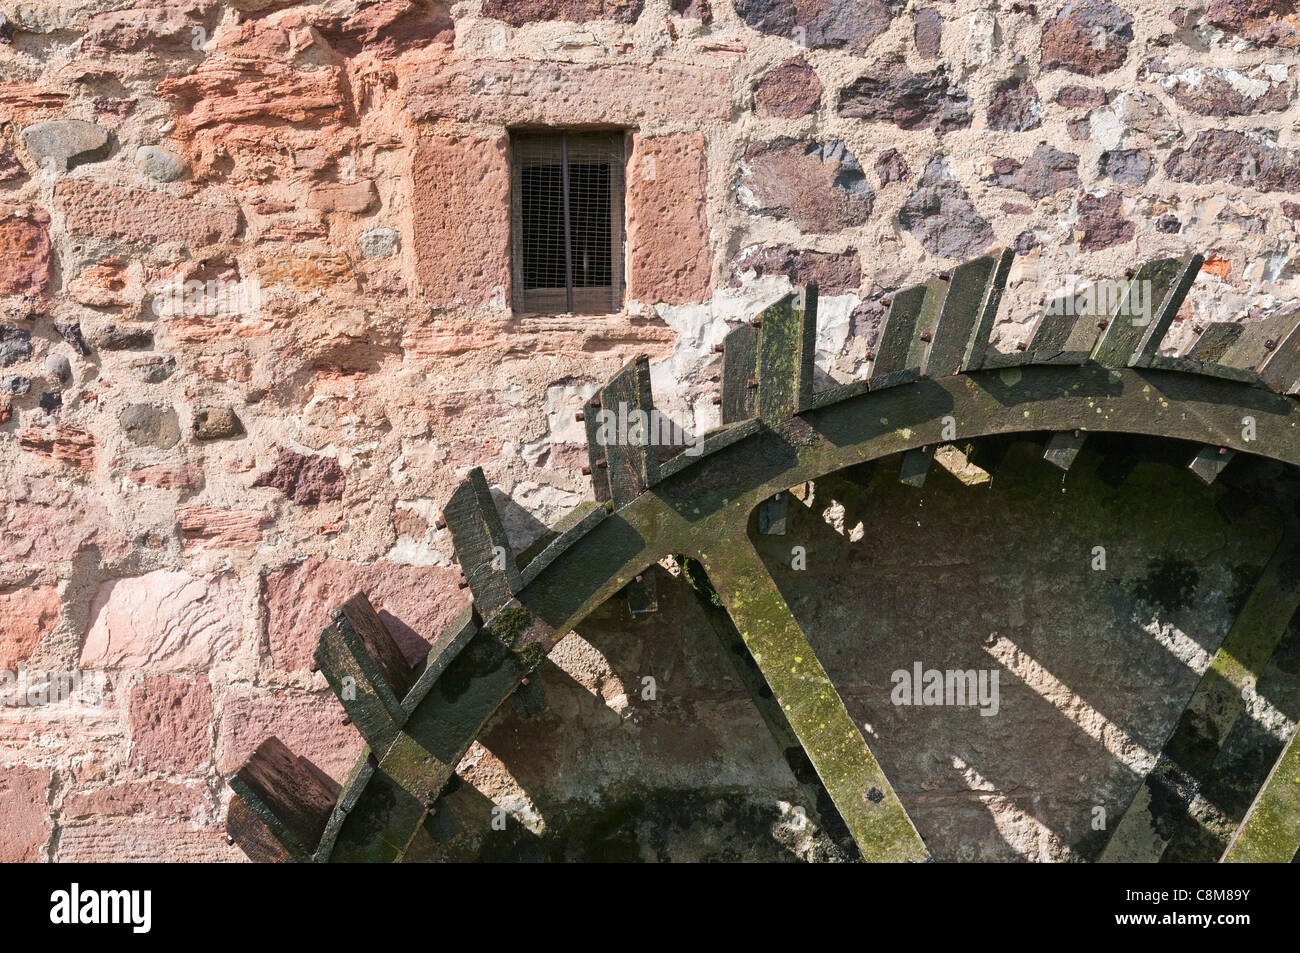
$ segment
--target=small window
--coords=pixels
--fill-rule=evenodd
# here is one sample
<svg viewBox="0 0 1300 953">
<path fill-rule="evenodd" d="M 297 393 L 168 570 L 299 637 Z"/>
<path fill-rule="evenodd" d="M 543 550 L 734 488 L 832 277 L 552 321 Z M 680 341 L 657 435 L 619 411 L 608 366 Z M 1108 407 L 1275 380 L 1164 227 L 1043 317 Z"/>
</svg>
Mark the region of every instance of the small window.
<svg viewBox="0 0 1300 953">
<path fill-rule="evenodd" d="M 512 133 L 512 250 L 515 311 L 528 313 L 611 313 L 621 310 L 623 301 L 624 133 Z"/>
</svg>

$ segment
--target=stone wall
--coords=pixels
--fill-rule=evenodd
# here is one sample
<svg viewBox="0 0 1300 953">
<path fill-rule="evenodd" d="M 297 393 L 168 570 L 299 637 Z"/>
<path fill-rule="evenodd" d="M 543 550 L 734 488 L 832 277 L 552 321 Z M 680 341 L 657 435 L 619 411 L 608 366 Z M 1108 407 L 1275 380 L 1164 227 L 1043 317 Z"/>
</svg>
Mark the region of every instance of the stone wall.
<svg viewBox="0 0 1300 953">
<path fill-rule="evenodd" d="M 107 672 L 103 703 L 0 706 L 0 860 L 134 857 L 235 859 L 222 834 L 226 774 L 269 732 L 340 779 L 359 744 L 309 658 L 325 610 L 358 588 L 368 590 L 412 655 L 464 602 L 437 511 L 468 467 L 483 465 L 519 548 L 588 492 L 575 410 L 590 390 L 638 352 L 651 355 L 657 399 L 691 430 L 715 425 L 716 342 L 796 280 L 820 283 L 819 368 L 841 381 L 859 373 L 889 294 L 998 244 L 1018 250 L 998 340 L 1008 348 L 1027 333 L 1047 297 L 1157 255 L 1201 251 L 1208 260 L 1180 320 L 1254 318 L 1296 307 L 1295 220 L 1300 214 L 1297 19 L 1293 0 L 1213 0 L 1208 7 L 1099 1 L 908 4 L 868 0 L 497 0 L 377 2 L 0 0 L 0 543 L 0 668 Z M 517 125 L 618 127 L 629 131 L 627 303 L 621 314 L 576 317 L 510 312 L 508 128 Z"/>
</svg>

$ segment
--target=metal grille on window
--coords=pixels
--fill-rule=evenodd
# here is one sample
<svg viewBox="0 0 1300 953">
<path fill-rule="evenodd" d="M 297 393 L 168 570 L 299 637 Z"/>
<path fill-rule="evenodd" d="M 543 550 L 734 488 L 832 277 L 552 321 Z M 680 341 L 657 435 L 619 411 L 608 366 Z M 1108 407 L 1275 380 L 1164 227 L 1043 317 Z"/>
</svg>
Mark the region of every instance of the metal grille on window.
<svg viewBox="0 0 1300 953">
<path fill-rule="evenodd" d="M 623 308 L 623 251 L 624 133 L 613 133 L 517 133 L 512 135 L 512 232 L 515 310 L 527 313 L 615 313 Z"/>
</svg>

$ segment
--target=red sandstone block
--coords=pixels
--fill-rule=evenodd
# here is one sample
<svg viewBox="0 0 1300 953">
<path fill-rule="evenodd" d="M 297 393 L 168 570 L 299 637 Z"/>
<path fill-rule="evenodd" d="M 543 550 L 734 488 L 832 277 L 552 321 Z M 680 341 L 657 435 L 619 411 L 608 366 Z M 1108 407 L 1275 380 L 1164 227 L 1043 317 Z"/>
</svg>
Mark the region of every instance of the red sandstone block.
<svg viewBox="0 0 1300 953">
<path fill-rule="evenodd" d="M 108 581 L 101 585 L 90 607 L 90 626 L 81 652 L 82 667 L 124 667 L 165 671 L 204 670 L 220 660 L 228 659 L 238 646 L 244 616 L 237 578 L 231 573 L 205 577 L 162 569 L 140 576 Z"/>
<path fill-rule="evenodd" d="M 171 822 L 121 818 L 89 824 L 61 828 L 56 859 L 61 862 L 110 863 L 145 862 L 246 862 L 246 857 L 238 847 L 227 844 L 224 832 L 217 826 L 195 829 L 193 823 L 180 819 Z"/>
<path fill-rule="evenodd" d="M 0 670 L 15 671 L 18 664 L 26 660 L 44 637 L 58 625 L 62 615 L 62 606 L 57 589 L 52 586 L 37 586 L 0 594 Z"/>
<path fill-rule="evenodd" d="M 427 650 L 427 643 L 437 636 L 463 606 L 467 597 L 456 585 L 461 575 L 456 568 L 409 566 L 382 560 L 366 566 L 339 560 L 311 558 L 265 575 L 262 597 L 266 607 L 267 639 L 273 663 L 280 669 L 292 670 L 310 667 L 321 629 L 330 621 L 329 613 L 358 591 L 364 591 L 410 662 L 417 661 Z"/>
<path fill-rule="evenodd" d="M 69 97 L 67 92 L 23 83 L 0 83 L 0 121 L 16 121 L 24 124 L 37 117 L 55 115 L 62 109 Z"/>
<path fill-rule="evenodd" d="M 202 470 L 197 464 L 157 464 L 135 469 L 128 474 L 128 479 L 137 485 L 163 489 L 197 489 L 202 483 Z"/>
<path fill-rule="evenodd" d="M 627 178 L 629 298 L 646 302 L 673 304 L 700 302 L 710 297 L 712 266 L 706 210 L 707 178 L 704 137 L 697 133 L 657 137 L 634 136 L 628 163 Z"/>
<path fill-rule="evenodd" d="M 224 777 L 232 774 L 267 737 L 275 735 L 297 756 L 305 758 L 331 778 L 340 783 L 345 779 L 365 743 L 352 724 L 343 724 L 344 710 L 332 693 L 310 694 L 277 690 L 274 694 L 261 696 L 227 696 L 221 715 L 219 771 Z"/>
<path fill-rule="evenodd" d="M 371 180 L 367 179 L 353 183 L 335 183 L 318 186 L 312 190 L 308 198 L 308 207 L 324 211 L 339 211 L 353 213 L 365 213 L 376 203 L 377 195 L 374 184 Z"/>
<path fill-rule="evenodd" d="M 96 264 L 85 269 L 67 283 L 67 291 L 76 302 L 94 307 L 127 307 L 135 303 L 142 295 L 139 279 L 139 267 L 118 256 L 110 256 L 102 259 Z"/>
<path fill-rule="evenodd" d="M 166 820 L 203 821 L 214 814 L 212 800 L 205 783 L 196 781 L 178 783 L 157 779 L 114 784 L 92 790 L 70 793 L 63 801 L 60 811 L 63 823 L 109 817 L 151 817 Z"/>
<path fill-rule="evenodd" d="M 39 860 L 39 850 L 48 840 L 51 829 L 47 797 L 52 775 L 49 771 L 18 765 L 0 771 L 0 862 L 33 862 Z"/>
<path fill-rule="evenodd" d="M 45 456 L 83 470 L 92 471 L 95 465 L 95 439 L 91 433 L 77 428 L 58 425 L 47 429 L 28 428 L 18 434 L 18 443 L 23 450 Z"/>
<path fill-rule="evenodd" d="M 415 153 L 413 169 L 413 199 L 415 270 L 425 296 L 441 305 L 482 306 L 495 299 L 505 306 L 510 299 L 510 178 L 507 141 L 503 138 L 489 139 L 455 136 L 437 136 L 420 140 Z"/>
<path fill-rule="evenodd" d="M 205 60 L 193 73 L 159 82 L 156 89 L 159 97 L 177 102 L 181 109 L 184 125 L 191 129 L 248 123 L 281 121 L 291 123 L 312 123 L 326 126 L 344 121 L 351 116 L 351 97 L 346 88 L 344 72 L 334 65 L 304 71 L 269 59 L 235 59 L 227 55 L 218 55 Z"/>
<path fill-rule="evenodd" d="M 635 127 L 676 122 L 696 126 L 703 121 L 726 121 L 731 117 L 732 96 L 730 75 L 724 70 L 674 63 L 599 65 L 526 60 L 441 61 L 415 74 L 405 106 L 419 118 L 452 118 L 469 121 L 571 125 L 598 123 Z"/>
<path fill-rule="evenodd" d="M 155 244 L 178 242 L 193 248 L 231 240 L 240 232 L 241 222 L 238 209 L 209 206 L 148 190 L 125 188 L 101 182 L 62 179 L 55 186 L 55 200 L 66 217 L 68 233 L 132 242 Z"/>
<path fill-rule="evenodd" d="M 8 206 L 0 209 L 0 295 L 43 293 L 51 280 L 52 248 L 47 229 L 49 215 L 43 209 L 20 206 Z"/>
<path fill-rule="evenodd" d="M 116 11 L 97 15 L 91 18 L 82 39 L 82 51 L 89 53 L 115 55 L 145 52 L 158 56 L 179 56 L 193 52 L 194 28 L 210 28 L 210 22 L 198 11 L 184 9 L 180 4 Z"/>
<path fill-rule="evenodd" d="M 209 730 L 212 719 L 212 707 L 209 683 L 206 677 L 160 676 L 146 679 L 131 688 L 128 715 L 131 733 L 130 765 L 139 770 L 166 772 L 192 772 L 203 768 L 210 760 Z"/>
<path fill-rule="evenodd" d="M 273 521 L 267 512 L 252 510 L 229 510 L 207 507 L 188 507 L 176 511 L 176 521 L 184 536 L 184 545 L 187 552 L 245 546 L 257 543 L 262 540 L 264 528 Z"/>
<path fill-rule="evenodd" d="M 130 550 L 130 541 L 117 529 L 105 506 L 96 494 L 73 487 L 61 486 L 47 479 L 29 482 L 26 498 L 21 501 L 8 500 L 0 509 L 0 557 L 31 565 L 42 565 L 70 560 L 91 547 L 97 547 L 101 558 L 106 561 L 123 558 Z"/>
</svg>

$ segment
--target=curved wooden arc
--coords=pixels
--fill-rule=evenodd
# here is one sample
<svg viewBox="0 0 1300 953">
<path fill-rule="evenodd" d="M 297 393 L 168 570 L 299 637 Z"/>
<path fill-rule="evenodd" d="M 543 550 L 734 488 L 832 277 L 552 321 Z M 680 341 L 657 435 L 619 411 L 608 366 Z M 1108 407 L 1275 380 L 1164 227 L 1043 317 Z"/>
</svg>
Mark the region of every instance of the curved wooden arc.
<svg viewBox="0 0 1300 953">
<path fill-rule="evenodd" d="M 669 556 L 700 560 L 788 720 L 782 730 L 798 738 L 865 859 L 925 859 L 924 846 L 826 675 L 754 553 L 748 534 L 752 514 L 787 488 L 900 452 L 927 465 L 935 445 L 977 438 L 1053 431 L 1048 460 L 1067 469 L 1087 433 L 1130 434 L 1189 441 L 1192 471 L 1211 481 L 1237 452 L 1300 466 L 1300 407 L 1290 395 L 1300 390 L 1300 337 L 1294 328 L 1253 328 L 1226 335 L 1214 324 L 1185 358 L 1160 357 L 1156 351 L 1200 265 L 1200 257 L 1147 263 L 1132 282 L 1149 281 L 1158 305 L 1155 322 L 1139 321 L 1128 294 L 1112 316 L 1049 313 L 1021 354 L 1000 354 L 987 346 L 1011 257 L 1001 251 L 958 267 L 953 275 L 895 295 L 869 379 L 812 393 L 812 359 L 817 297 L 815 287 L 788 296 L 728 336 L 722 381 L 724 428 L 665 462 L 651 442 L 598 442 L 594 415 L 607 407 L 653 415 L 646 359 L 633 361 L 587 403 L 585 415 L 596 500 L 569 514 L 550 543 L 526 562 L 512 555 L 482 471 L 474 470 L 443 511 L 475 603 L 435 644 L 423 666 L 403 671 L 363 596 L 348 602 L 324 637 L 316 658 L 369 745 L 326 819 L 317 801 L 306 820 L 292 829 L 279 818 L 298 809 L 302 798 L 243 783 L 257 774 L 256 754 L 236 777 L 236 789 L 254 792 L 232 815 L 242 820 L 249 853 L 306 859 L 302 832 L 324 828 L 312 860 L 400 860 L 439 811 L 440 794 L 475 735 L 562 636 L 620 590 L 639 608 L 654 605 L 642 579 L 649 567 Z M 294 780 L 282 751 L 281 775 Z"/>
<path fill-rule="evenodd" d="M 1144 435 L 1204 443 L 1300 466 L 1300 408 L 1293 399 L 1235 381 L 1160 370 L 1087 366 L 1030 366 L 985 370 L 936 380 L 927 378 L 881 391 L 859 391 L 850 385 L 838 401 L 825 391 L 815 408 L 771 427 L 747 420 L 708 438 L 698 456 L 681 455 L 663 465 L 659 482 L 614 513 L 598 507 L 522 568 L 522 584 L 513 601 L 558 637 L 664 557 L 683 554 L 704 559 L 722 589 L 730 571 L 728 554 L 747 551 L 749 515 L 772 494 L 850 466 L 944 442 L 945 427 L 955 424 L 956 439 L 1050 431 L 1074 431 Z M 480 725 L 527 674 L 521 669 L 497 679 L 490 693 L 477 699 Z M 456 708 L 440 697 L 431 696 L 414 709 Z M 449 772 L 462 749 L 454 746 L 443 762 Z M 401 822 L 408 827 L 419 815 L 414 801 Z M 448 711 L 445 717 L 460 723 L 461 713 Z"/>
</svg>

